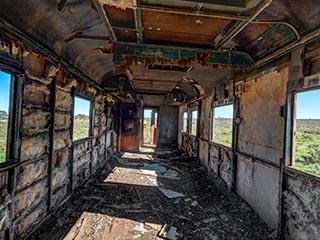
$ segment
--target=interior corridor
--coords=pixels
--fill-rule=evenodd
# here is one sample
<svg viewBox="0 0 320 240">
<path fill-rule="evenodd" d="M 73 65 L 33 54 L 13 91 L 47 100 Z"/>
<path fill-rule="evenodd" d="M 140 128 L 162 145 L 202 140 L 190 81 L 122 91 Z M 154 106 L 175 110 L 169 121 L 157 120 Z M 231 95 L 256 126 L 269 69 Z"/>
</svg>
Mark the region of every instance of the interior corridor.
<svg viewBox="0 0 320 240">
<path fill-rule="evenodd" d="M 155 151 L 146 148 L 138 153 L 131 153 L 127 152 L 115 155 L 101 168 L 81 187 L 74 193 L 73 197 L 64 204 L 32 235 L 30 239 L 106 239 L 110 240 L 139 239 L 149 240 L 154 239 L 201 239 L 233 239 L 237 240 L 246 239 L 271 239 L 272 233 L 266 225 L 250 207 L 235 194 L 224 190 L 224 182 L 217 180 L 214 184 L 207 175 L 205 168 L 191 158 L 173 151 L 159 149 Z"/>
</svg>

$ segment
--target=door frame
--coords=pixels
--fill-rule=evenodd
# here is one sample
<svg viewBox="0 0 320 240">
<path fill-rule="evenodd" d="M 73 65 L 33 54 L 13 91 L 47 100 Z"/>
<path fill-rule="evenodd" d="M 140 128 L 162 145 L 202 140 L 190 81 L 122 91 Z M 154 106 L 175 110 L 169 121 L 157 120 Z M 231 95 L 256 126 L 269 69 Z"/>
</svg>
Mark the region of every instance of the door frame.
<svg viewBox="0 0 320 240">
<path fill-rule="evenodd" d="M 159 125 L 160 121 L 159 120 L 160 114 L 159 107 L 144 106 L 142 109 L 142 113 L 141 130 L 141 142 L 140 147 L 150 146 L 154 147 L 158 147 L 159 139 Z M 145 144 L 144 141 L 144 122 L 143 124 L 144 118 L 144 111 L 146 110 L 156 110 L 157 116 L 156 122 L 157 130 L 154 136 L 155 142 L 155 144 Z"/>
</svg>

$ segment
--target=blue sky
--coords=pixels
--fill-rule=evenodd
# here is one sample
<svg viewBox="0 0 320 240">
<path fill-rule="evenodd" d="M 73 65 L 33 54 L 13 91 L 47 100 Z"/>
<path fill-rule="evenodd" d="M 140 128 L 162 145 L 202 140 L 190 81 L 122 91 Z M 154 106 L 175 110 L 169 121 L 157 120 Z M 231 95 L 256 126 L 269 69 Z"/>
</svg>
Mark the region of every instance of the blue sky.
<svg viewBox="0 0 320 240">
<path fill-rule="evenodd" d="M 144 110 L 144 118 L 151 118 L 151 114 L 152 110 Z"/>
<path fill-rule="evenodd" d="M 297 94 L 297 105 L 296 118 L 299 119 L 320 119 L 320 108 L 319 104 L 320 96 L 320 90 L 315 90 L 313 91 L 303 92 Z"/>
<path fill-rule="evenodd" d="M 10 74 L 5 73 L 1 71 L 0 72 L 0 83 L 1 81 L 0 90 L 0 110 L 4 110 L 5 111 L 8 113 L 9 102 L 10 88 L 10 81 L 11 77 Z"/>
<path fill-rule="evenodd" d="M 320 119 L 320 109 L 319 105 L 320 95 L 320 90 L 315 90 L 307 92 L 298 93 L 297 98 L 297 119 Z M 0 110 L 4 110 L 8 112 L 9 101 L 10 87 L 10 75 L 4 72 L 0 71 L 0 83 L 1 81 L 0 90 Z M 90 102 L 86 100 L 80 98 L 76 98 L 75 107 L 75 114 L 84 114 L 88 115 L 90 107 Z M 232 112 L 232 105 L 229 105 L 221 107 L 215 109 L 215 116 L 223 118 L 231 118 L 233 113 Z M 147 118 L 151 118 L 151 110 L 145 110 L 143 115 Z"/>
<path fill-rule="evenodd" d="M 233 105 L 228 105 L 224 106 L 215 108 L 214 114 L 215 118 L 227 118 L 232 119 L 233 117 Z"/>
<path fill-rule="evenodd" d="M 90 101 L 82 99 L 83 98 L 76 97 L 75 100 L 75 115 L 80 114 L 86 114 L 84 115 L 89 116 L 90 108 Z"/>
</svg>

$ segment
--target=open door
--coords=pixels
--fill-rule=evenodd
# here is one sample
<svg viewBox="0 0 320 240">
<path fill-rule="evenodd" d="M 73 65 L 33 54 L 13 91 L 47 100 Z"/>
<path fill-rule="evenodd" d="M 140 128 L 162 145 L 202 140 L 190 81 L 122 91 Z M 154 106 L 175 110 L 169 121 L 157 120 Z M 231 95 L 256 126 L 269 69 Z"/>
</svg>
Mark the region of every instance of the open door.
<svg viewBox="0 0 320 240">
<path fill-rule="evenodd" d="M 157 146 L 158 140 L 158 109 L 156 108 L 144 108 L 143 113 L 143 128 L 142 132 L 143 146 Z"/>
</svg>

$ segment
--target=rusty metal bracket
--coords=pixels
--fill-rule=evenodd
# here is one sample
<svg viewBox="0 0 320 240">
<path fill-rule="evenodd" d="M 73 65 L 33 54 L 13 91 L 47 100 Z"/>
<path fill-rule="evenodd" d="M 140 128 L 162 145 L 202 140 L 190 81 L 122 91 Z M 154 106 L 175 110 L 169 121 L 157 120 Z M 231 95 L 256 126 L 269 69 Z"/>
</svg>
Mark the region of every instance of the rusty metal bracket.
<svg viewBox="0 0 320 240">
<path fill-rule="evenodd" d="M 286 118 L 287 114 L 287 106 L 285 105 L 284 105 L 280 106 L 280 108 L 279 113 L 280 117 Z"/>
</svg>

